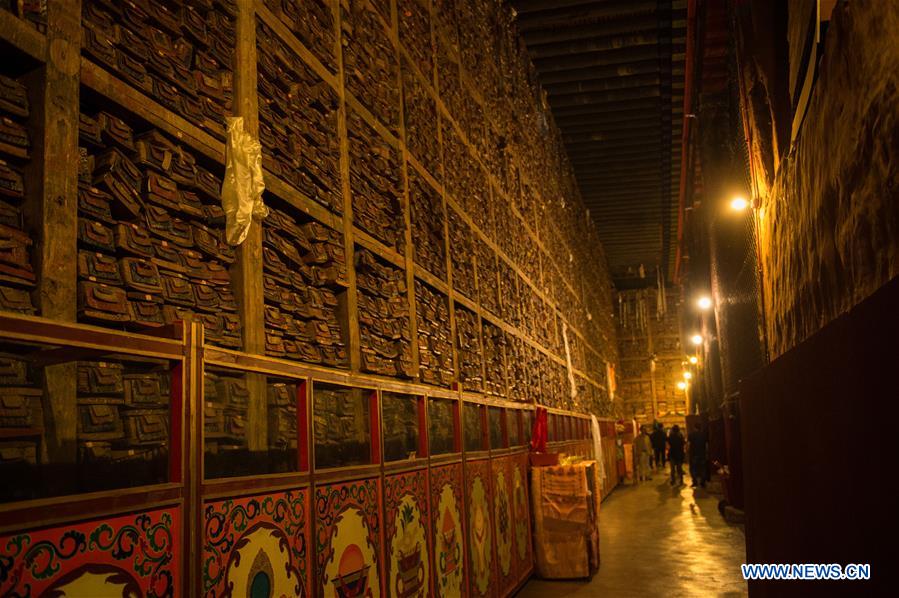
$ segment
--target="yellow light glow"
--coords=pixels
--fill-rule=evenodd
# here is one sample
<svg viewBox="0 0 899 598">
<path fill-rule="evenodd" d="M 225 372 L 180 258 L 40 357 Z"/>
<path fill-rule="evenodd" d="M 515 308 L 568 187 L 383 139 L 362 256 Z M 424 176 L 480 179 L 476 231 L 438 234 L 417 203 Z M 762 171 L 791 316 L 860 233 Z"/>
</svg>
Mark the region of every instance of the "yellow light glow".
<svg viewBox="0 0 899 598">
<path fill-rule="evenodd" d="M 679 390 L 685 390 L 687 386 L 688 385 L 684 382 L 682 381 L 677 383 L 677 386 Z"/>
<path fill-rule="evenodd" d="M 695 345 L 701 345 L 703 341 L 703 337 L 699 334 L 694 334 L 691 338 L 691 342 Z"/>
<path fill-rule="evenodd" d="M 689 380 L 692 379 L 692 373 L 688 371 L 684 371 L 686 372 L 683 372 L 683 377 L 685 380 Z"/>
<path fill-rule="evenodd" d="M 730 205 L 731 208 L 736 211 L 742 211 L 749 207 L 749 203 L 747 199 L 741 196 L 737 196 L 732 199 Z"/>
<path fill-rule="evenodd" d="M 703 310 L 707 310 L 711 308 L 712 304 L 711 298 L 707 296 L 703 296 L 698 299 L 697 304 L 698 307 Z"/>
<path fill-rule="evenodd" d="M 698 363 L 698 359 L 696 356 L 693 356 L 689 357 L 689 363 L 693 365 L 697 364 Z"/>
</svg>

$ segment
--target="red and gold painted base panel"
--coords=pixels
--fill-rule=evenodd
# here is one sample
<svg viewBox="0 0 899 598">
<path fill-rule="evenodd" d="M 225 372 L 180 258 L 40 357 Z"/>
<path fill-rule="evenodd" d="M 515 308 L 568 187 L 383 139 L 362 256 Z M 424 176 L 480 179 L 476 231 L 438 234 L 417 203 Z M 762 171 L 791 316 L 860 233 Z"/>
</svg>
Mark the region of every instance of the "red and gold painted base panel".
<svg viewBox="0 0 899 598">
<path fill-rule="evenodd" d="M 531 526 L 528 483 L 528 453 L 523 453 L 510 456 L 510 479 L 513 520 L 513 547 L 512 551 L 516 578 L 519 583 L 531 574 L 533 567 L 533 558 L 531 538 Z"/>
<path fill-rule="evenodd" d="M 204 595 L 208 598 L 258 595 L 310 596 L 310 502 L 308 489 L 292 489 L 275 493 L 224 499 L 204 502 L 204 544 L 201 571 Z M 265 588 L 269 594 L 262 593 Z"/>
<path fill-rule="evenodd" d="M 180 595 L 181 577 L 181 506 L 169 507 L 31 531 L 26 531 L 0 536 L 0 596 L 82 596 L 101 597 L 136 596 L 150 598 L 162 598 Z"/>
<path fill-rule="evenodd" d="M 462 465 L 457 463 L 431 468 L 429 473 L 431 510 L 433 514 L 432 521 L 432 533 L 434 584 L 434 596 L 445 598 L 468 597 L 467 541 L 464 524 L 463 477 Z"/>
<path fill-rule="evenodd" d="M 497 573 L 498 587 L 501 595 L 505 596 L 511 594 L 517 582 L 517 572 L 514 566 L 513 552 L 515 539 L 514 535 L 513 502 L 511 489 L 512 475 L 511 457 L 500 457 L 491 460 L 493 488 L 493 526 L 496 550 L 495 569 Z"/>
<path fill-rule="evenodd" d="M 384 575 L 381 534 L 380 507 L 381 488 L 379 478 L 316 486 L 314 512 L 316 521 L 315 538 L 316 570 L 316 597 L 354 598 L 378 598 L 382 595 Z"/>
<path fill-rule="evenodd" d="M 493 516 L 493 496 L 491 480 L 492 470 L 490 460 L 465 461 L 465 480 L 470 573 L 469 578 L 470 596 L 492 596 L 496 594 L 497 584 L 494 568 L 495 554 Z"/>
<path fill-rule="evenodd" d="M 433 594 L 431 590 L 431 554 L 429 537 L 430 519 L 426 470 L 415 471 L 385 477 L 384 488 L 386 555 L 386 569 L 387 595 L 402 598 L 424 598 Z"/>
</svg>

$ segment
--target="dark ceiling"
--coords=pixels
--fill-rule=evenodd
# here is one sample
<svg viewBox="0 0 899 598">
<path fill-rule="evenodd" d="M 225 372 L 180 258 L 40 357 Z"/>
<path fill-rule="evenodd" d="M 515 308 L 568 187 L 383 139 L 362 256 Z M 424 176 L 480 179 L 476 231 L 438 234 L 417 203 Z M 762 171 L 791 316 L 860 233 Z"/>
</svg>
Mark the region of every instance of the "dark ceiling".
<svg viewBox="0 0 899 598">
<path fill-rule="evenodd" d="M 672 280 L 677 238 L 677 211 L 681 145 L 687 0 L 510 0 L 517 13 L 517 26 L 526 44 L 562 135 L 584 200 L 598 228 L 615 282 L 619 288 L 655 282 L 657 266 Z M 639 272 L 641 263 L 647 279 L 640 281 Z"/>
</svg>

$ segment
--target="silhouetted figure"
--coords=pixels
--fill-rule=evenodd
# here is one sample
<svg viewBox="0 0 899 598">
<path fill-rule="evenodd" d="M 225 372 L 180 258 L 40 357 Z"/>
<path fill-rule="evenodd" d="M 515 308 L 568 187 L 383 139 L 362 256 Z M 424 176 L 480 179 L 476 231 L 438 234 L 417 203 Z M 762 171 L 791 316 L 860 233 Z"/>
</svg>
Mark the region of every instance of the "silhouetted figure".
<svg viewBox="0 0 899 598">
<path fill-rule="evenodd" d="M 656 423 L 655 428 L 650 437 L 654 454 L 655 468 L 664 468 L 666 461 L 665 453 L 666 437 L 661 425 L 662 424 Z"/>
<path fill-rule="evenodd" d="M 652 452 L 652 448 L 649 435 L 645 426 L 641 426 L 640 431 L 635 440 L 635 449 L 637 465 L 637 481 L 640 482 L 651 480 L 650 456 Z"/>
<path fill-rule="evenodd" d="M 685 457 L 685 440 L 678 425 L 674 425 L 669 433 L 667 441 L 669 448 L 668 457 L 670 464 L 670 469 L 671 485 L 675 485 L 679 486 L 683 484 L 683 465 Z"/>
<path fill-rule="evenodd" d="M 692 487 L 700 486 L 704 488 L 707 480 L 706 472 L 707 452 L 706 453 L 707 443 L 706 438 L 699 423 L 695 423 L 693 431 L 688 436 L 690 463 L 689 461 L 690 473 L 692 480 Z"/>
</svg>

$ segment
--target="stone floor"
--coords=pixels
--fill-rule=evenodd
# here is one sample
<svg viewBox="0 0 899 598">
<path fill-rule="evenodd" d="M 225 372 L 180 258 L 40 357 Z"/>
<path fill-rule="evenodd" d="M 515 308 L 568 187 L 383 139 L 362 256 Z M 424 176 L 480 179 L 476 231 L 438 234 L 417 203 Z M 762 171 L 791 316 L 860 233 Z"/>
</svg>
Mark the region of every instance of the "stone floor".
<svg viewBox="0 0 899 598">
<path fill-rule="evenodd" d="M 659 472 L 653 480 L 637 486 L 627 485 L 619 486 L 602 504 L 600 519 L 601 541 L 599 571 L 591 581 L 548 581 L 533 579 L 518 593 L 519 598 L 541 597 L 660 596 L 741 596 L 747 594 L 747 586 L 740 573 L 740 565 L 745 559 L 745 538 L 742 526 L 728 524 L 719 513 L 717 506 L 719 497 L 701 489 L 691 490 L 687 477 L 687 486 L 676 489 L 668 485 L 666 478 Z"/>
</svg>

